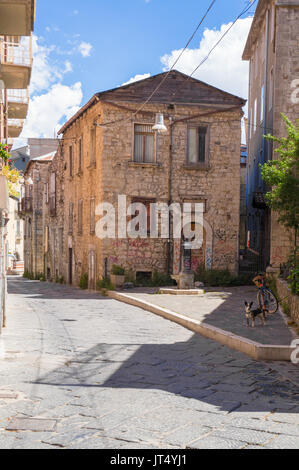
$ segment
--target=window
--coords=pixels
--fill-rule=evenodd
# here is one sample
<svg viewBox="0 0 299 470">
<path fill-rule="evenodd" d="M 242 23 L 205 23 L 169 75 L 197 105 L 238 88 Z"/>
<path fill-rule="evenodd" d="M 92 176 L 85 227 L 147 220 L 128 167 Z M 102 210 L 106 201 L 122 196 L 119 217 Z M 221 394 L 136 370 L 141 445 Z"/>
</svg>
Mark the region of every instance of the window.
<svg viewBox="0 0 299 470">
<path fill-rule="evenodd" d="M 56 215 L 56 173 L 54 172 L 53 171 L 50 175 L 49 197 L 50 211 L 50 215 L 52 216 Z"/>
<path fill-rule="evenodd" d="M 93 165 L 96 161 L 96 129 L 94 126 L 90 131 L 90 165 Z"/>
<path fill-rule="evenodd" d="M 273 67 L 270 72 L 269 87 L 269 110 L 271 110 L 273 105 L 273 94 L 274 90 L 273 83 Z"/>
<path fill-rule="evenodd" d="M 132 198 L 131 202 L 132 204 L 137 203 L 143 204 L 144 205 L 146 209 L 147 219 L 147 233 L 149 236 L 151 229 L 151 216 L 150 218 L 151 213 L 150 208 L 151 208 L 151 204 L 154 204 L 156 201 L 156 199 L 149 199 L 141 198 L 135 197 L 137 198 Z M 136 217 L 138 215 L 139 211 L 137 210 L 135 214 L 130 218 L 132 219 Z"/>
<path fill-rule="evenodd" d="M 151 163 L 155 161 L 154 150 L 155 145 L 154 144 L 154 133 L 152 129 L 152 125 L 147 125 L 135 124 L 134 129 L 134 161 L 138 163 Z"/>
<path fill-rule="evenodd" d="M 83 200 L 79 200 L 78 203 L 78 234 L 82 234 L 83 228 Z"/>
<path fill-rule="evenodd" d="M 264 119 L 264 85 L 262 85 L 261 89 L 260 106 L 260 121 L 261 123 Z"/>
<path fill-rule="evenodd" d="M 256 130 L 257 116 L 257 99 L 255 99 L 254 103 L 253 120 L 253 132 L 257 131 Z"/>
<path fill-rule="evenodd" d="M 73 203 L 69 203 L 69 234 L 72 234 L 73 232 Z"/>
<path fill-rule="evenodd" d="M 73 175 L 73 149 L 71 145 L 69 148 L 69 176 L 72 177 Z"/>
<path fill-rule="evenodd" d="M 92 198 L 90 200 L 90 234 L 94 234 L 95 232 L 95 200 L 96 199 Z"/>
<path fill-rule="evenodd" d="M 187 163 L 192 164 L 200 164 L 206 162 L 207 158 L 207 138 L 208 128 L 204 126 L 197 127 L 188 127 L 188 141 L 187 146 L 188 150 L 187 157 Z"/>
<path fill-rule="evenodd" d="M 47 253 L 48 253 L 49 249 L 49 227 L 47 226 L 45 227 L 44 236 L 44 252 Z"/>
<path fill-rule="evenodd" d="M 83 151 L 82 146 L 82 136 L 79 140 L 79 149 L 77 150 L 79 150 L 78 154 L 79 152 L 78 159 L 78 171 L 80 172 L 82 168 L 82 149 Z"/>
<path fill-rule="evenodd" d="M 49 186 L 48 182 L 46 183 L 45 184 L 45 200 L 47 201 L 45 201 L 47 205 L 49 202 Z"/>
</svg>

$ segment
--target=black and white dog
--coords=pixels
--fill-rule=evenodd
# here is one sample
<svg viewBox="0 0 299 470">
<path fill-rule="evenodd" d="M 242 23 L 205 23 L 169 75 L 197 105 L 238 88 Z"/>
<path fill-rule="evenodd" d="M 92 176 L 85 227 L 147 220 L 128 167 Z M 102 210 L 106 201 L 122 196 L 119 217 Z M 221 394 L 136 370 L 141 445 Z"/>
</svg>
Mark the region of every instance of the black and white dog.
<svg viewBox="0 0 299 470">
<path fill-rule="evenodd" d="M 260 319 L 264 326 L 265 326 L 266 322 L 266 315 L 264 310 L 260 308 L 253 310 L 252 309 L 253 301 L 252 303 L 251 301 L 249 305 L 245 300 L 245 311 L 246 317 L 247 327 L 249 327 L 249 320 L 251 319 L 253 329 L 255 326 L 255 320 L 257 317 L 260 318 Z"/>
</svg>

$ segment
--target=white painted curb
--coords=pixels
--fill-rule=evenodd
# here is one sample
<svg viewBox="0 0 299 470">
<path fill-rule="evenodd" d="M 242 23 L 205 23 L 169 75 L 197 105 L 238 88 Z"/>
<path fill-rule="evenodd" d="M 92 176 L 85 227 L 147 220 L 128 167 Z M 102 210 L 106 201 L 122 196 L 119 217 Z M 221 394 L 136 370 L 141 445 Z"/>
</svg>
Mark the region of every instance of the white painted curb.
<svg viewBox="0 0 299 470">
<path fill-rule="evenodd" d="M 129 295 L 113 291 L 108 291 L 108 296 L 113 299 L 141 308 L 163 317 L 177 323 L 190 330 L 200 334 L 205 337 L 216 341 L 230 348 L 246 354 L 256 360 L 283 361 L 291 361 L 291 355 L 295 347 L 280 345 L 266 345 L 255 342 L 243 337 L 239 336 L 203 322 L 188 317 L 139 299 Z"/>
</svg>

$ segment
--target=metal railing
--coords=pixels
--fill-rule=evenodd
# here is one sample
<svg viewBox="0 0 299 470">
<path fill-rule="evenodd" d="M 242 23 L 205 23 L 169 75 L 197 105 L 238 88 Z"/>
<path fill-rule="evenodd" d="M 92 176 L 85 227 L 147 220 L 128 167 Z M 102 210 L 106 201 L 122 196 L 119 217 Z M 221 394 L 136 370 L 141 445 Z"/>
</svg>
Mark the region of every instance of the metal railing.
<svg viewBox="0 0 299 470">
<path fill-rule="evenodd" d="M 3 38 L 0 38 L 0 60 L 1 64 L 19 65 L 23 66 L 27 66 L 32 67 L 32 38 L 30 37 L 28 41 L 21 41 L 20 43 L 12 42 L 8 41 Z"/>
</svg>

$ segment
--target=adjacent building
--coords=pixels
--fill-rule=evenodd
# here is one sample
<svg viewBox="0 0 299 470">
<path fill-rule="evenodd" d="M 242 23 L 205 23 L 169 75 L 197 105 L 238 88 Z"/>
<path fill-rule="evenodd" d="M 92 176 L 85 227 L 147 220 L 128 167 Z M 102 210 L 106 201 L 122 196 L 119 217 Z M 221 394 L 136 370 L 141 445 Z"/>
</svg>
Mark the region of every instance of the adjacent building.
<svg viewBox="0 0 299 470">
<path fill-rule="evenodd" d="M 14 138 L 20 135 L 27 112 L 28 106 L 28 89 L 32 66 L 32 58 L 31 35 L 33 30 L 35 14 L 35 0 L 0 0 L 0 143 L 11 149 Z M 5 275 L 8 257 L 7 234 L 8 211 L 9 209 L 7 183 L 5 176 L 0 176 L 0 331 L 5 322 L 5 302 L 6 282 Z M 2 167 L 2 162 L 0 162 L 0 170 Z"/>
<path fill-rule="evenodd" d="M 56 152 L 55 151 L 50 153 L 30 160 L 24 173 L 24 181 L 23 196 L 19 208 L 19 214 L 24 220 L 24 270 L 29 273 L 35 276 L 44 274 L 45 270 L 45 257 L 47 242 L 45 235 L 46 231 L 44 222 L 47 200 L 48 168 L 54 157 Z"/>
<path fill-rule="evenodd" d="M 61 274 L 68 283 L 78 285 L 81 275 L 88 273 L 89 287 L 94 288 L 97 280 L 110 274 L 113 264 L 121 265 L 136 278 L 152 276 L 155 271 L 176 274 L 183 269 L 183 237 L 173 239 L 170 229 L 169 238 L 143 236 L 138 238 L 118 237 L 118 228 L 116 224 L 116 236 L 102 239 L 97 228 L 101 213 L 100 204 L 109 202 L 118 212 L 120 195 L 125 196 L 127 204 L 119 210 L 126 215 L 128 204 L 141 202 L 148 208 L 154 202 L 169 205 L 175 203 L 182 207 L 184 203 L 199 203 L 203 209 L 203 245 L 197 250 L 192 250 L 192 271 L 202 264 L 209 268 L 226 268 L 233 272 L 238 272 L 240 212 L 240 151 L 242 107 L 246 104 L 244 100 L 176 71 L 171 71 L 170 75 L 160 74 L 144 80 L 94 95 L 61 129 L 61 147 L 51 164 L 52 191 L 56 191 L 56 205 L 63 201 L 64 214 L 55 225 L 55 233 L 48 232 L 51 222 L 44 227 L 44 240 L 52 239 L 56 250 L 47 261 L 47 276 L 53 278 Z M 153 130 L 157 113 L 163 114 L 167 131 L 161 135 Z M 148 97 L 156 87 L 160 88 L 149 102 L 144 104 Z M 148 209 L 148 231 L 150 224 L 150 213 Z M 51 215 L 57 218 L 57 212 Z"/>
<path fill-rule="evenodd" d="M 257 257 L 259 268 L 264 268 L 270 263 L 275 269 L 287 260 L 291 248 L 294 244 L 294 234 L 288 231 L 277 222 L 277 214 L 270 211 L 265 204 L 265 193 L 267 189 L 262 180 L 259 164 L 264 164 L 267 160 L 278 157 L 273 155 L 272 143 L 262 137 L 269 133 L 276 136 L 281 137 L 286 135 L 285 126 L 281 118 L 281 112 L 294 122 L 299 116 L 299 82 L 298 78 L 299 64 L 299 42 L 298 38 L 299 24 L 299 0 L 259 0 L 243 55 L 243 60 L 249 61 L 250 68 L 249 79 L 248 152 L 247 177 L 247 241 L 251 256 Z"/>
</svg>

